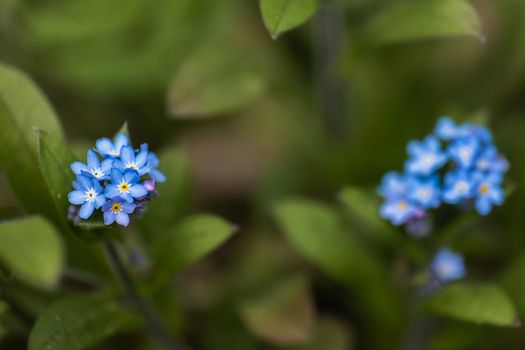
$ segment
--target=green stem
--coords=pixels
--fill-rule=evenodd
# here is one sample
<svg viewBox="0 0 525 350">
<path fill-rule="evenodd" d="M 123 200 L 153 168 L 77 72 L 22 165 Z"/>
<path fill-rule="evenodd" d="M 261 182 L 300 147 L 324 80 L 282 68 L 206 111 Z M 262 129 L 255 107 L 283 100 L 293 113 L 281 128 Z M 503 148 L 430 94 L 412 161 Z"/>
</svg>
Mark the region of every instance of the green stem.
<svg viewBox="0 0 525 350">
<path fill-rule="evenodd" d="M 151 333 L 158 345 L 165 350 L 180 350 L 168 333 L 164 326 L 159 313 L 150 301 L 142 297 L 137 291 L 133 280 L 126 269 L 125 265 L 121 259 L 113 242 L 109 239 L 105 239 L 103 243 L 108 259 L 123 289 L 126 293 L 128 297 L 135 305 L 139 309 L 147 323 Z"/>
</svg>

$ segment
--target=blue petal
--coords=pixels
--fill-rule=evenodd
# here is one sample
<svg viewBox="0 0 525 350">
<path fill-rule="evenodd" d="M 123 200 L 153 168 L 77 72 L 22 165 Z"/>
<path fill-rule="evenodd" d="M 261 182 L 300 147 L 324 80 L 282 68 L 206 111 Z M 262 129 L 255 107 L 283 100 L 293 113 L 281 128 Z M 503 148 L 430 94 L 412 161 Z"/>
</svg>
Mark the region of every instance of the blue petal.
<svg viewBox="0 0 525 350">
<path fill-rule="evenodd" d="M 129 184 L 134 184 L 138 182 L 139 181 L 139 177 L 137 171 L 133 170 L 126 170 L 126 171 L 124 174 L 124 181 L 128 183 Z"/>
<path fill-rule="evenodd" d="M 95 189 L 96 193 L 102 193 L 103 189 L 98 180 L 99 179 L 94 179 L 93 184 L 93 188 Z"/>
<path fill-rule="evenodd" d="M 128 214 L 127 214 L 123 212 L 120 212 L 116 214 L 116 222 L 121 225 L 124 226 L 128 226 L 129 222 L 129 218 Z"/>
<path fill-rule="evenodd" d="M 78 175 L 77 177 L 77 181 L 80 190 L 84 190 L 85 191 L 92 187 L 92 183 L 90 177 L 88 177 L 84 175 Z"/>
<path fill-rule="evenodd" d="M 92 214 L 95 208 L 92 202 L 86 202 L 86 203 L 82 205 L 80 211 L 79 216 L 83 219 L 88 219 Z"/>
<path fill-rule="evenodd" d="M 71 164 L 71 168 L 74 173 L 78 175 L 82 173 L 82 171 L 88 171 L 88 166 L 85 164 L 77 161 Z"/>
<path fill-rule="evenodd" d="M 85 196 L 84 192 L 80 191 L 76 190 L 78 191 L 72 191 L 68 193 L 68 198 L 69 202 L 75 205 L 80 205 L 84 203 L 85 201 Z"/>
<path fill-rule="evenodd" d="M 161 182 L 165 182 L 166 180 L 166 178 L 164 174 L 158 170 L 154 169 L 156 170 L 152 170 L 150 174 L 152 178 L 156 181 Z"/>
<path fill-rule="evenodd" d="M 107 198 L 114 198 L 118 196 L 120 196 L 120 191 L 117 185 L 111 184 L 107 186 L 106 185 L 105 192 L 106 193 L 104 193 Z"/>
<path fill-rule="evenodd" d="M 105 211 L 104 214 L 104 224 L 107 225 L 111 225 L 115 220 L 115 215 L 110 211 Z"/>
<path fill-rule="evenodd" d="M 110 155 L 113 151 L 113 144 L 110 139 L 106 138 L 101 138 L 96 141 L 96 149 L 103 155 Z"/>
<path fill-rule="evenodd" d="M 134 200 L 132 196 L 128 193 L 123 193 L 119 195 L 123 198 L 122 199 L 129 203 L 133 203 Z"/>
<path fill-rule="evenodd" d="M 117 136 L 115 139 L 114 147 L 117 152 L 120 152 L 122 147 L 127 146 L 128 144 L 128 137 L 124 134 L 122 133 L 118 135 Z"/>
<path fill-rule="evenodd" d="M 136 206 L 135 204 L 131 203 L 123 203 L 121 206 L 123 212 L 129 214 L 133 212 L 135 210 Z"/>
<path fill-rule="evenodd" d="M 128 146 L 124 146 L 121 151 L 120 158 L 124 164 L 130 163 L 134 162 L 135 158 L 134 154 L 134 150 L 130 147 Z"/>
<path fill-rule="evenodd" d="M 121 171 L 122 172 L 126 171 L 125 170 L 125 167 L 123 163 L 120 159 L 114 159 L 112 163 L 112 167 Z"/>
<path fill-rule="evenodd" d="M 141 168 L 142 167 L 145 165 L 148 159 L 148 152 L 146 151 L 142 151 L 136 156 L 135 160 L 137 167 Z"/>
<path fill-rule="evenodd" d="M 160 161 L 156 154 L 152 152 L 150 152 L 148 156 L 148 164 L 151 168 L 155 168 L 159 166 L 160 165 Z"/>
<path fill-rule="evenodd" d="M 102 207 L 102 211 L 104 211 L 105 212 L 110 210 L 112 206 L 112 205 L 116 200 L 116 198 L 105 202 Z"/>
<path fill-rule="evenodd" d="M 136 198 L 142 197 L 147 195 L 148 193 L 147 189 L 142 185 L 140 184 L 136 184 L 130 187 L 130 195 Z"/>
<path fill-rule="evenodd" d="M 95 199 L 95 208 L 97 209 L 101 207 L 105 204 L 106 200 L 105 196 L 103 195 L 98 195 Z"/>
<path fill-rule="evenodd" d="M 96 154 L 92 150 L 88 150 L 87 153 L 87 160 L 89 168 L 99 168 L 100 166 L 100 162 Z"/>
<path fill-rule="evenodd" d="M 115 168 L 114 167 L 111 171 L 111 179 L 112 183 L 116 184 L 120 183 L 123 179 L 123 177 L 122 172 Z"/>
<path fill-rule="evenodd" d="M 105 174 L 109 173 L 109 171 L 113 165 L 114 160 L 112 159 L 107 159 L 103 161 L 102 162 L 100 168 L 103 173 Z"/>
</svg>

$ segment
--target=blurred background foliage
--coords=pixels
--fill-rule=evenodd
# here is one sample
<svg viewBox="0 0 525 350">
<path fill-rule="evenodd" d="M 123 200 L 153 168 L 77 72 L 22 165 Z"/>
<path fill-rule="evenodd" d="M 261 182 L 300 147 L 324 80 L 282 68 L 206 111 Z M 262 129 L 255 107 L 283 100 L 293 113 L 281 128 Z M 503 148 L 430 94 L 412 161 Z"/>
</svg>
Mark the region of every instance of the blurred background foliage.
<svg viewBox="0 0 525 350">
<path fill-rule="evenodd" d="M 289 0 L 287 13 L 279 0 L 248 1 L 238 0 L 138 0 L 44 1 L 0 0 L 0 60 L 31 75 L 50 100 L 62 124 L 67 140 L 80 155 L 98 137 L 113 135 L 126 120 L 135 145 L 145 141 L 162 155 L 162 167 L 170 180 L 160 188 L 161 196 L 139 223 L 124 234 L 133 267 L 134 246 L 160 238 L 156 279 L 140 286 L 157 302 L 170 331 L 194 349 L 224 350 L 277 349 L 326 350 L 403 348 L 410 325 L 410 277 L 428 262 L 422 246 L 377 220 L 375 199 L 371 194 L 385 171 L 400 168 L 407 140 L 427 135 L 440 115 L 450 115 L 458 121 L 476 118 L 486 121 L 494 132 L 496 143 L 512 164 L 509 177 L 516 188 L 505 204 L 487 218 L 469 220 L 452 228 L 454 248 L 466 255 L 470 280 L 503 286 L 520 319 L 525 318 L 525 238 L 524 234 L 525 124 L 525 3 L 518 0 L 419 0 L 341 0 L 335 1 Z M 64 263 L 54 240 L 43 240 L 49 255 L 39 253 L 40 244 L 7 232 L 0 249 L 4 269 L 0 301 L 1 349 L 23 349 L 35 321 L 45 326 L 53 322 L 45 308 L 54 300 L 72 319 L 98 304 L 106 322 L 99 330 L 89 322 L 70 332 L 87 335 L 65 350 L 94 345 L 96 349 L 153 348 L 140 321 L 128 310 L 105 299 L 108 271 L 102 259 L 82 258 L 96 247 L 76 240 L 57 287 L 44 288 L 57 277 L 45 269 L 32 275 L 42 258 L 60 266 Z M 525 333 L 514 318 L 488 316 L 488 322 L 506 325 L 499 327 L 432 317 L 427 344 L 429 349 L 522 349 Z M 185 214 L 205 211 L 220 215 L 241 228 L 225 245 L 203 260 L 173 275 L 195 259 L 186 255 L 175 235 L 165 238 L 166 230 L 181 232 L 191 223 L 179 221 Z M 46 211 L 46 205 L 21 206 L 4 175 L 0 180 L 0 218 L 17 218 L 26 210 L 34 214 Z M 34 217 L 23 222 L 28 231 L 39 230 L 45 237 L 48 223 Z M 71 301 L 81 293 L 100 290 L 102 294 L 80 302 Z M 15 252 L 37 265 L 19 267 Z M 493 306 L 497 311 L 507 307 L 506 300 Z M 138 267 L 133 272 L 139 277 L 149 273 Z M 83 270 L 80 283 L 72 271 Z"/>
</svg>

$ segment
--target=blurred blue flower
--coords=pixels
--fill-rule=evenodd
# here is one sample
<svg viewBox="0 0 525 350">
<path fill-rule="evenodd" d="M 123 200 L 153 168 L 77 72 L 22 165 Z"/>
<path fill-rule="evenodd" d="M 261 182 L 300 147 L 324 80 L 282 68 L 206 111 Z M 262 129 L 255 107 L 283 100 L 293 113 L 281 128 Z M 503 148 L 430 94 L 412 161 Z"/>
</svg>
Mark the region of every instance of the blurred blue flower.
<svg viewBox="0 0 525 350">
<path fill-rule="evenodd" d="M 474 137 L 463 137 L 455 140 L 449 147 L 447 151 L 451 159 L 455 161 L 459 167 L 465 168 L 469 168 L 474 165 L 477 156 L 480 150 L 481 145 L 479 139 Z"/>
<path fill-rule="evenodd" d="M 441 117 L 437 123 L 434 131 L 437 136 L 443 140 L 449 141 L 461 136 L 464 130 L 464 129 L 456 125 L 456 123 L 449 117 Z"/>
<path fill-rule="evenodd" d="M 101 162 L 97 156 L 92 150 L 87 150 L 87 165 L 81 162 L 75 162 L 71 164 L 71 168 L 76 175 L 84 174 L 85 175 L 87 174 L 92 176 L 99 180 L 104 180 L 109 179 L 110 171 L 113 161 L 112 159 L 106 159 Z"/>
<path fill-rule="evenodd" d="M 494 205 L 500 205 L 503 203 L 505 195 L 501 183 L 503 179 L 501 173 L 491 173 L 487 175 L 479 173 L 473 174 L 473 179 L 476 183 L 476 189 L 475 205 L 476 209 L 480 215 L 488 215 Z"/>
<path fill-rule="evenodd" d="M 447 248 L 443 248 L 438 251 L 432 262 L 430 267 L 431 271 L 440 281 L 445 282 L 456 280 L 463 278 L 466 274 L 466 268 L 465 270 L 464 260 L 462 256 L 453 252 Z"/>
<path fill-rule="evenodd" d="M 492 142 L 492 134 L 489 129 L 483 126 L 470 124 L 464 124 L 465 130 L 465 136 L 468 136 L 473 137 L 477 139 L 483 144 L 491 144 Z"/>
<path fill-rule="evenodd" d="M 474 194 L 475 188 L 475 183 L 472 178 L 471 173 L 464 171 L 453 171 L 455 172 L 450 172 L 445 175 L 443 195 L 442 196 L 443 201 L 450 204 L 457 204 L 464 200 L 472 198 Z"/>
<path fill-rule="evenodd" d="M 421 141 L 412 141 L 408 143 L 407 150 L 409 158 L 405 164 L 405 170 L 409 173 L 414 175 L 427 176 L 441 167 L 447 162 L 447 156 L 442 150 L 438 139 L 433 136 L 429 136 Z"/>
<path fill-rule="evenodd" d="M 420 141 L 410 141 L 407 147 L 409 158 L 405 163 L 404 173 L 388 172 L 383 177 L 378 192 L 385 200 L 380 209 L 380 216 L 396 225 L 407 224 L 406 231 L 420 236 L 426 232 L 430 221 L 426 214 L 426 210 L 439 207 L 443 203 L 463 206 L 467 208 L 475 207 L 479 214 L 487 215 L 494 205 L 501 205 L 504 200 L 504 192 L 502 188 L 503 174 L 509 169 L 509 164 L 492 143 L 492 135 L 486 127 L 469 123 L 457 124 L 448 117 L 442 117 L 437 122 L 433 134 Z"/>
<path fill-rule="evenodd" d="M 405 199 L 388 199 L 380 208 L 380 214 L 383 219 L 389 220 L 392 224 L 397 226 L 401 225 L 405 223 L 410 219 L 423 213 L 422 209 L 415 206 Z"/>
<path fill-rule="evenodd" d="M 508 169 L 509 166 L 507 160 L 500 155 L 496 147 L 492 145 L 488 145 L 490 146 L 485 147 L 477 159 L 475 165 L 477 170 L 483 172 L 490 172 L 505 173 Z"/>
<path fill-rule="evenodd" d="M 381 180 L 381 184 L 378 191 L 384 198 L 398 198 L 406 196 L 407 192 L 407 177 L 401 173 L 391 171 L 386 173 Z"/>
<path fill-rule="evenodd" d="M 104 225 L 110 225 L 115 221 L 119 224 L 123 226 L 128 226 L 130 220 L 129 216 L 135 209 L 136 205 L 132 203 L 129 203 L 120 197 L 116 197 L 104 203 L 103 207 Z"/>
<path fill-rule="evenodd" d="M 136 170 L 126 170 L 124 173 L 114 167 L 111 171 L 111 183 L 106 186 L 105 191 L 106 197 L 111 198 L 120 197 L 129 203 L 133 202 L 135 198 L 145 197 L 148 193 L 146 188 L 142 184 L 138 183 L 140 178 Z"/>
<path fill-rule="evenodd" d="M 425 209 L 430 208 L 436 208 L 440 205 L 441 201 L 441 191 L 439 183 L 439 177 L 433 176 L 425 179 L 414 178 L 409 182 L 408 193 L 407 198 L 414 202 L 417 205 Z"/>
<path fill-rule="evenodd" d="M 121 133 L 122 134 L 117 135 L 113 143 L 108 137 L 101 138 L 96 141 L 96 149 L 99 154 L 106 158 L 109 157 L 116 158 L 120 156 L 122 147 L 128 146 L 129 142 L 128 138 L 125 134 Z"/>
<path fill-rule="evenodd" d="M 103 189 L 98 180 L 92 177 L 88 177 L 83 175 L 78 175 L 76 181 L 73 183 L 75 190 L 68 193 L 68 199 L 71 204 L 77 205 L 81 205 L 79 216 L 83 219 L 88 219 L 92 214 L 94 210 L 100 208 L 105 203 L 106 199 L 103 193 Z"/>
</svg>

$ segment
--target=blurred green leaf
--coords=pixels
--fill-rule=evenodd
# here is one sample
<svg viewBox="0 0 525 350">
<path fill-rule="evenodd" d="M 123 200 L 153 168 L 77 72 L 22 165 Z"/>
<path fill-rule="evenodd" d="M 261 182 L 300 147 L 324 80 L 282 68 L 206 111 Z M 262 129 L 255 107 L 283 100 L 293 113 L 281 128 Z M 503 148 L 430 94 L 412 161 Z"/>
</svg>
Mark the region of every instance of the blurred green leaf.
<svg viewBox="0 0 525 350">
<path fill-rule="evenodd" d="M 486 283 L 457 283 L 445 287 L 426 302 L 425 308 L 429 311 L 438 315 L 446 316 L 466 321 L 482 324 L 484 323 L 501 326 L 515 326 L 519 324 L 514 306 L 508 296 L 501 288 L 494 284 Z"/>
<path fill-rule="evenodd" d="M 322 316 L 317 322 L 314 334 L 311 340 L 307 344 L 285 348 L 289 350 L 349 350 L 354 349 L 353 342 L 353 331 L 341 320 L 332 316 Z"/>
<path fill-rule="evenodd" d="M 10 221 L 5 221 L 0 224 L 0 259 L 10 267 L 15 275 L 38 287 L 51 288 L 55 286 L 59 278 L 62 271 L 64 259 L 64 254 L 61 240 L 55 229 L 48 221 L 41 217 L 36 216 Z"/>
<path fill-rule="evenodd" d="M 439 37 L 458 36 L 473 36 L 481 39 L 481 22 L 475 10 L 467 0 L 404 0 L 391 2 L 372 19 L 368 29 L 372 41 L 382 44 L 395 43 L 410 40 Z"/>
<path fill-rule="evenodd" d="M 42 130 L 38 130 L 39 148 L 39 159 L 40 169 L 54 203 L 61 224 L 64 241 L 67 245 L 68 261 L 69 266 L 82 269 L 86 271 L 109 272 L 101 249 L 96 245 L 88 244 L 83 240 L 77 238 L 79 237 L 88 239 L 89 238 L 86 232 L 74 228 L 68 223 L 67 218 L 68 208 L 70 204 L 67 197 L 68 192 L 72 190 L 72 182 L 76 178 L 70 167 L 71 163 L 77 160 L 69 146 L 60 138 L 50 134 Z M 87 221 L 83 221 L 76 227 L 85 230 L 97 230 L 106 227 L 103 223 L 102 218 L 97 219 L 97 212 L 96 214 Z M 78 237 L 72 235 L 76 233 Z"/>
<path fill-rule="evenodd" d="M 212 0 L 195 1 L 191 0 L 158 0 L 153 7 L 148 2 L 136 0 L 130 1 L 118 0 L 117 4 L 96 0 L 80 5 L 63 5 L 63 9 L 57 10 L 57 4 L 39 4 L 39 11 L 27 18 L 29 28 L 28 41 L 40 43 L 37 52 L 42 59 L 40 63 L 44 67 L 44 72 L 52 78 L 90 95 L 99 96 L 128 96 L 136 97 L 145 92 L 153 92 L 158 93 L 165 88 L 168 79 L 183 57 L 204 38 L 215 34 L 217 18 L 223 18 L 232 14 L 230 4 L 235 1 L 226 0 L 219 2 Z M 108 16 L 113 19 L 106 24 Z M 73 26 L 72 33 L 67 32 Z"/>
<path fill-rule="evenodd" d="M 151 244 L 150 249 L 151 256 L 154 257 L 158 268 L 162 271 L 174 273 L 198 260 L 215 249 L 225 241 L 232 235 L 234 228 L 231 224 L 220 218 L 210 215 L 197 215 L 187 218 L 182 221 L 175 227 L 164 235 L 159 237 Z"/>
<path fill-rule="evenodd" d="M 203 117 L 225 113 L 247 105 L 255 100 L 263 91 L 265 84 L 264 78 L 254 65 L 254 57 L 233 47 L 225 47 L 222 42 L 222 46 L 214 45 L 198 50 L 187 58 L 171 82 L 168 93 L 168 112 L 174 118 L 180 118 Z"/>
<path fill-rule="evenodd" d="M 124 28 L 139 16 L 146 3 L 144 0 L 116 0 L 109 2 L 102 0 L 92 0 L 86 3 L 70 2 L 60 2 L 48 7 L 42 6 L 37 10 L 28 11 L 26 20 L 30 27 L 29 29 L 33 35 L 30 41 L 36 46 L 41 46 L 65 44 L 79 40 L 86 40 L 93 39 L 99 36 L 106 36 Z"/>
<path fill-rule="evenodd" d="M 366 226 L 378 231 L 385 232 L 389 234 L 395 234 L 394 230 L 383 220 L 379 217 L 379 208 L 381 203 L 377 197 L 366 191 L 355 187 L 345 187 L 340 194 L 340 199 L 344 206 L 356 216 Z"/>
<path fill-rule="evenodd" d="M 399 307 L 396 303 L 396 297 L 390 286 L 386 272 L 378 259 L 369 253 L 366 247 L 350 232 L 343 228 L 342 221 L 337 211 L 328 206 L 308 200 L 296 199 L 291 199 L 279 203 L 275 208 L 275 216 L 283 231 L 293 246 L 307 259 L 314 265 L 333 278 L 351 288 L 359 300 L 359 306 L 363 318 L 379 327 L 379 323 L 394 336 L 400 321 Z M 384 339 L 374 338 L 370 341 L 382 342 Z M 384 343 L 377 346 L 385 346 Z"/>
<path fill-rule="evenodd" d="M 44 213 L 49 214 L 53 213 L 51 202 L 43 180 L 38 169 L 37 144 L 34 128 L 41 128 L 58 137 L 62 135 L 61 127 L 55 114 L 48 102 L 34 83 L 24 73 L 0 63 L 0 138 L 2 142 L 0 149 L 0 166 L 5 173 L 13 191 L 26 209 L 32 213 Z"/>
<path fill-rule="evenodd" d="M 191 188 L 191 176 L 189 160 L 185 154 L 179 148 L 168 148 L 159 154 L 160 164 L 159 169 L 164 173 L 167 179 L 165 183 L 157 183 L 158 197 L 148 205 L 148 209 L 139 223 L 143 231 L 143 235 L 146 240 L 150 241 L 170 230 L 185 213 L 188 208 L 189 204 Z"/>
<path fill-rule="evenodd" d="M 43 130 L 37 130 L 39 145 L 39 163 L 41 171 L 57 210 L 59 216 L 65 220 L 68 208 L 70 204 L 67 197 L 68 192 L 72 190 L 72 183 L 75 179 L 74 174 L 70 167 L 71 163 L 76 162 L 76 157 L 62 138 L 49 134 Z"/>
<path fill-rule="evenodd" d="M 276 39 L 279 35 L 304 23 L 313 15 L 316 10 L 317 4 L 316 0 L 260 0 L 260 6 L 264 22 L 273 39 Z"/>
<path fill-rule="evenodd" d="M 116 334 L 134 329 L 141 324 L 140 318 L 114 301 L 105 296 L 95 295 L 97 296 L 83 296 L 66 298 L 55 302 L 49 306 L 37 321 L 30 335 L 29 342 L 29 350 L 79 350 L 89 348 L 103 340 Z"/>
<path fill-rule="evenodd" d="M 284 345 L 288 345 L 306 342 L 311 337 L 314 324 L 315 312 L 312 298 L 310 292 L 309 283 L 305 276 L 289 277 L 249 298 L 241 303 L 240 310 L 241 317 L 248 328 L 255 334 L 265 340 L 275 344 Z"/>
<path fill-rule="evenodd" d="M 501 284 L 509 294 L 513 300 L 515 304 L 520 317 L 525 317 L 525 254 L 522 254 L 511 262 L 504 271 L 504 272 L 501 278 Z"/>
</svg>

